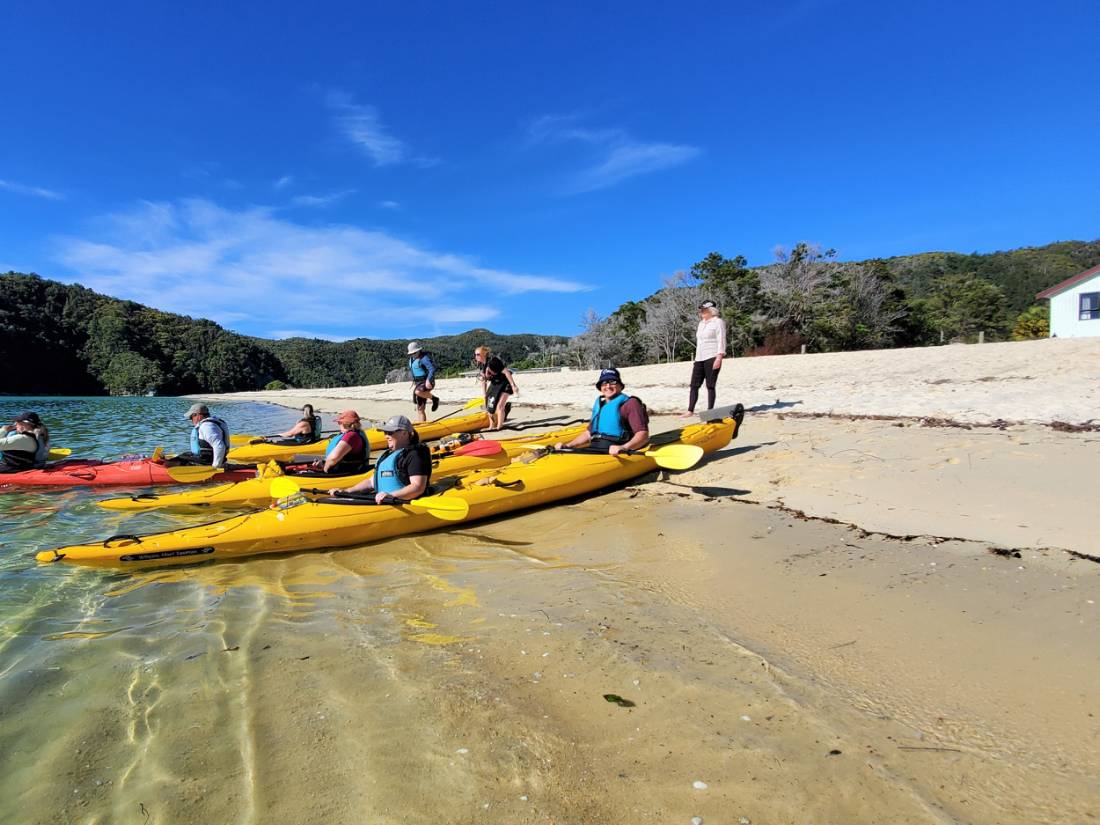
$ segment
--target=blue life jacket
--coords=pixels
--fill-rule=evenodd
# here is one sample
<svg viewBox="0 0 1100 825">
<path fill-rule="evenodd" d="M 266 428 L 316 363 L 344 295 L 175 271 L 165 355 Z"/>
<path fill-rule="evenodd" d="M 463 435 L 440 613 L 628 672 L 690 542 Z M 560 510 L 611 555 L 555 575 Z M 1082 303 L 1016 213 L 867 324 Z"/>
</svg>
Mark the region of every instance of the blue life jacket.
<svg viewBox="0 0 1100 825">
<path fill-rule="evenodd" d="M 409 368 L 413 378 L 419 381 L 427 378 L 428 374 L 428 369 L 422 362 L 423 356 L 409 359 Z"/>
<path fill-rule="evenodd" d="M 375 467 L 374 483 L 376 491 L 392 495 L 406 485 L 399 479 L 397 468 L 397 459 L 404 448 L 400 448 L 392 452 L 388 451 L 381 456 Z"/>
<path fill-rule="evenodd" d="M 365 472 L 367 468 L 369 457 L 369 445 L 363 433 L 351 430 L 359 436 L 359 443 L 358 448 L 353 446 L 329 471 L 331 473 L 347 474 Z M 325 451 L 326 459 L 341 441 L 346 433 L 340 433 L 330 439 Z"/>
<path fill-rule="evenodd" d="M 594 402 L 590 426 L 591 439 L 606 441 L 615 444 L 627 443 L 634 434 L 620 413 L 622 405 L 632 397 L 625 394 L 620 393 L 609 400 L 598 397 Z"/>
<path fill-rule="evenodd" d="M 227 451 L 231 448 L 230 435 L 227 424 L 219 418 L 212 416 L 204 419 L 192 429 L 190 437 L 190 452 L 203 457 L 211 461 L 213 460 L 213 446 L 204 439 L 200 439 L 199 426 L 208 421 L 214 424 L 220 429 Z"/>
</svg>

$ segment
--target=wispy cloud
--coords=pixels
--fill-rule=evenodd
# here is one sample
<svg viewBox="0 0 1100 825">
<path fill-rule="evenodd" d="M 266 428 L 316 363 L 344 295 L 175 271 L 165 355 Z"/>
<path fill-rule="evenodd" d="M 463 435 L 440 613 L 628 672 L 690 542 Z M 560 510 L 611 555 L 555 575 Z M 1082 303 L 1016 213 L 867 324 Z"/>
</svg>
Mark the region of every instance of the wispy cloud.
<svg viewBox="0 0 1100 825">
<path fill-rule="evenodd" d="M 679 166 L 699 156 L 702 150 L 690 145 L 640 141 L 620 128 L 591 128 L 581 125 L 576 115 L 545 115 L 532 122 L 527 131 L 527 143 L 530 148 L 546 144 L 579 143 L 584 149 L 586 165 L 568 178 L 563 187 L 563 194 L 577 194 L 609 187 L 636 176 Z"/>
<path fill-rule="evenodd" d="M 326 104 L 333 113 L 334 122 L 339 132 L 363 151 L 373 162 L 375 166 L 388 166 L 406 163 L 424 167 L 438 165 L 439 159 L 415 156 L 404 142 L 390 134 L 385 126 L 377 109 L 369 105 L 356 103 L 349 93 L 333 90 L 326 97 Z"/>
<path fill-rule="evenodd" d="M 313 207 L 326 207 L 338 201 L 355 193 L 355 189 L 349 189 L 320 196 L 314 195 L 303 195 L 295 197 L 292 201 L 295 205 Z"/>
<path fill-rule="evenodd" d="M 294 179 L 293 175 L 284 175 L 272 183 L 274 190 L 282 190 L 289 186 L 293 183 Z"/>
<path fill-rule="evenodd" d="M 429 250 L 384 232 L 340 224 L 313 226 L 290 221 L 271 208 L 227 209 L 207 200 L 196 199 L 165 203 L 144 203 L 127 213 L 102 217 L 88 236 L 57 238 L 58 259 L 76 273 L 74 280 L 99 291 L 171 311 L 214 320 L 256 332 L 263 330 L 315 330 L 315 334 L 349 338 L 403 325 L 403 319 L 421 326 L 428 322 L 465 323 L 489 320 L 501 313 L 487 294 L 503 302 L 511 295 L 530 292 L 571 293 L 590 289 L 587 285 L 571 280 L 484 267 L 461 255 Z M 464 303 L 471 294 L 482 297 L 478 306 Z M 425 295 L 437 305 L 425 307 Z"/>
<path fill-rule="evenodd" d="M 0 189 L 11 192 L 15 194 L 52 200 L 63 200 L 66 196 L 53 190 L 40 187 L 22 184 L 2 179 L 0 179 Z"/>
<path fill-rule="evenodd" d="M 394 210 L 400 209 L 400 205 L 398 202 L 391 200 L 384 200 L 378 203 L 378 207 L 383 209 Z"/>
</svg>

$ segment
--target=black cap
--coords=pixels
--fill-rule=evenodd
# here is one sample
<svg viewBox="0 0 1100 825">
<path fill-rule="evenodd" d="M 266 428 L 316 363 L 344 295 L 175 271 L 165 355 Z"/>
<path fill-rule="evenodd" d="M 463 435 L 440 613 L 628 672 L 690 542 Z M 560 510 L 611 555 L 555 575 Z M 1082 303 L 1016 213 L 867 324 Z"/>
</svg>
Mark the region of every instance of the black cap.
<svg viewBox="0 0 1100 825">
<path fill-rule="evenodd" d="M 717 307 L 716 303 L 711 300 L 704 300 L 699 306 L 699 310 L 706 309 L 716 309 Z"/>
<path fill-rule="evenodd" d="M 624 386 L 621 376 L 618 370 L 614 368 L 608 368 L 601 371 L 600 375 L 595 385 L 598 390 L 603 383 L 613 380 Z"/>
<path fill-rule="evenodd" d="M 31 411 L 25 411 L 13 419 L 14 422 L 28 424 L 34 426 L 40 426 L 42 422 L 38 414 Z"/>
</svg>

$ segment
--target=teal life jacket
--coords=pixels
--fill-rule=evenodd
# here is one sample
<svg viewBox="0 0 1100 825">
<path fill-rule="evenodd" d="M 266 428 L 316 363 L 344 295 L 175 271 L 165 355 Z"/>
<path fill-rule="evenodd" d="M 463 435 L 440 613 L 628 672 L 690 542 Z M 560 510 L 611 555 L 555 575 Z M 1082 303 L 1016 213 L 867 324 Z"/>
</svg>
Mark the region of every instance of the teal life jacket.
<svg viewBox="0 0 1100 825">
<path fill-rule="evenodd" d="M 590 434 L 593 441 L 605 441 L 614 444 L 622 444 L 627 442 L 635 435 L 620 413 L 621 406 L 632 397 L 620 392 L 619 394 L 608 400 L 598 397 L 594 403 L 590 425 Z"/>
<path fill-rule="evenodd" d="M 405 486 L 408 482 L 402 482 L 399 476 L 397 465 L 397 460 L 404 448 L 400 448 L 391 452 L 387 450 L 379 459 L 375 468 L 374 484 L 376 491 L 392 495 Z"/>
<path fill-rule="evenodd" d="M 363 434 L 357 430 L 351 430 L 355 435 L 350 446 L 350 450 L 328 472 L 335 474 L 350 474 L 366 472 L 369 458 L 369 446 Z M 325 451 L 326 459 L 348 433 L 339 433 L 330 439 Z"/>
<path fill-rule="evenodd" d="M 231 447 L 229 430 L 227 424 L 219 418 L 211 416 L 206 418 L 193 428 L 190 437 L 190 452 L 209 462 L 213 461 L 214 454 L 212 445 L 204 439 L 200 439 L 199 429 L 204 422 L 212 422 L 221 431 L 227 452 Z"/>
</svg>

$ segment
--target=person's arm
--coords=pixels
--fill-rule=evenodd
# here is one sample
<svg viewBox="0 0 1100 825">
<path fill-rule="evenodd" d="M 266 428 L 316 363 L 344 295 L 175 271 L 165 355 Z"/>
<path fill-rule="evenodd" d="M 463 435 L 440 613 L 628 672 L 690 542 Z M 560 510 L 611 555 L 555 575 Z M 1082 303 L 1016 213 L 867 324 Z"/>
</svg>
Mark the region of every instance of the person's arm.
<svg viewBox="0 0 1100 825">
<path fill-rule="evenodd" d="M 213 451 L 213 456 L 212 467 L 224 467 L 228 447 L 222 433 L 221 427 L 212 422 L 204 421 L 200 426 L 200 435 L 203 431 L 205 425 L 205 440 L 210 444 Z"/>
<path fill-rule="evenodd" d="M 306 422 L 300 420 L 291 428 L 288 431 L 280 433 L 279 436 L 283 438 L 291 438 L 299 435 L 303 435 L 312 432 L 312 427 Z"/>
<path fill-rule="evenodd" d="M 568 448 L 583 447 L 591 442 L 591 423 L 587 428 L 572 439 L 567 443 L 563 444 L 559 442 L 555 446 L 556 450 L 563 447 Z"/>
<path fill-rule="evenodd" d="M 519 391 L 514 379 L 513 372 L 509 368 L 505 368 L 504 373 L 511 387 L 512 391 L 511 395 L 518 395 Z"/>
<path fill-rule="evenodd" d="M 715 370 L 720 369 L 726 350 L 726 326 L 723 319 L 717 317 L 718 327 L 718 353 L 714 360 L 713 366 Z"/>
<path fill-rule="evenodd" d="M 422 364 L 426 365 L 427 373 L 427 377 L 425 383 L 426 388 L 431 389 L 434 387 L 434 381 L 436 369 L 434 362 L 430 356 L 425 355 L 422 359 Z"/>
<path fill-rule="evenodd" d="M 344 488 L 333 488 L 332 493 L 357 493 L 370 492 L 374 490 L 374 474 L 369 477 L 361 481 L 350 487 Z"/>
<path fill-rule="evenodd" d="M 329 472 L 349 453 L 351 449 L 347 441 L 341 440 L 326 457 L 324 463 L 323 468 L 325 472 Z"/>
<path fill-rule="evenodd" d="M 386 498 L 394 498 L 410 500 L 417 498 L 423 495 L 427 488 L 428 476 L 424 475 L 410 475 L 410 483 L 391 494 L 383 493 L 376 494 L 376 499 L 380 504 L 385 502 Z"/>
<path fill-rule="evenodd" d="M 649 436 L 648 425 L 648 418 L 640 401 L 632 398 L 623 405 L 620 412 L 633 435 L 628 441 L 621 445 L 612 445 L 608 451 L 610 455 L 615 455 L 621 451 L 637 449 L 644 446 L 648 441 Z"/>
</svg>

